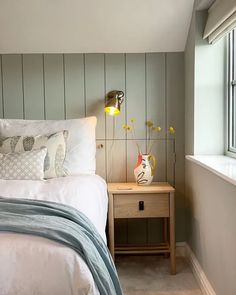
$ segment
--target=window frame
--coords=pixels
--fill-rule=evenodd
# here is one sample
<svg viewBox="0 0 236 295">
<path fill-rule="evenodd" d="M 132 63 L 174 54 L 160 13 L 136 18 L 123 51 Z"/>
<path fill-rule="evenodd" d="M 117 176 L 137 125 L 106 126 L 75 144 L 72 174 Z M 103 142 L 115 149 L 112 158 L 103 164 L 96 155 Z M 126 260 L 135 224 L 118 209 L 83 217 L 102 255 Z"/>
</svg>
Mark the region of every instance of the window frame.
<svg viewBox="0 0 236 295">
<path fill-rule="evenodd" d="M 234 134 L 236 134 L 235 130 L 236 128 L 236 99 L 235 95 L 236 91 L 235 92 L 236 84 L 236 69 L 234 68 L 236 64 L 235 60 L 236 58 L 235 54 L 236 52 L 236 30 L 234 30 L 229 34 L 228 41 L 228 58 L 227 63 L 228 67 L 227 84 L 228 84 L 227 91 L 227 122 L 226 124 L 227 128 L 226 147 L 226 155 L 236 158 L 236 138 L 234 138 Z"/>
</svg>

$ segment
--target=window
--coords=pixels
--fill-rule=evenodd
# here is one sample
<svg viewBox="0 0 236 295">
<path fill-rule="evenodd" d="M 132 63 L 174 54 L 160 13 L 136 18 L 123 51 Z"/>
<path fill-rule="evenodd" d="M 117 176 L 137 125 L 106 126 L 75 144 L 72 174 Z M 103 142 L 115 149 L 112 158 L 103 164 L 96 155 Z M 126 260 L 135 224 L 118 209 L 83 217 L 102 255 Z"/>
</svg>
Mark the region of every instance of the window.
<svg viewBox="0 0 236 295">
<path fill-rule="evenodd" d="M 229 34 L 229 58 L 228 60 L 229 64 L 228 95 L 228 133 L 227 148 L 227 152 L 236 157 L 236 29 Z"/>
</svg>

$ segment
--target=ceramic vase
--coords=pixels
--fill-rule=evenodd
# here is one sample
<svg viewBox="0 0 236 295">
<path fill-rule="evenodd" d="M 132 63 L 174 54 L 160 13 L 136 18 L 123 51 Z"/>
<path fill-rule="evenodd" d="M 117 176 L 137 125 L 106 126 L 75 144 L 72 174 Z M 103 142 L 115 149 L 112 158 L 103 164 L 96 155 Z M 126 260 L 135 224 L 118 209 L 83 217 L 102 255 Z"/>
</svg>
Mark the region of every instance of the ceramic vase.
<svg viewBox="0 0 236 295">
<path fill-rule="evenodd" d="M 139 154 L 136 166 L 134 170 L 135 180 L 136 178 L 136 183 L 139 185 L 150 185 L 153 179 L 155 169 L 156 165 L 156 161 L 154 156 L 149 154 Z"/>
</svg>

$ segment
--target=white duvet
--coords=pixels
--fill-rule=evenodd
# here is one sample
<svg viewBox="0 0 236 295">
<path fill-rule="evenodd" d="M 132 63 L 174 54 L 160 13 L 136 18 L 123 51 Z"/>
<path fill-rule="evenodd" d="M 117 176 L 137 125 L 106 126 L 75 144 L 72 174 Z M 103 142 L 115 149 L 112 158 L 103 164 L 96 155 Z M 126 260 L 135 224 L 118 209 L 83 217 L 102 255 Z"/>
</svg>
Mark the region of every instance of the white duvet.
<svg viewBox="0 0 236 295">
<path fill-rule="evenodd" d="M 75 251 L 62 245 L 44 238 L 27 235 L 7 233 L 0 233 L 0 295 L 72 295 L 98 294 L 98 292 L 91 274 L 86 264 Z M 105 181 L 97 175 L 81 175 L 79 176 L 69 176 L 62 178 L 57 178 L 44 181 L 18 181 L 0 180 L 0 196 L 4 197 L 40 199 L 57 202 L 75 207 L 84 213 L 93 223 L 106 242 L 105 231 L 107 212 L 107 207 L 108 201 Z"/>
</svg>

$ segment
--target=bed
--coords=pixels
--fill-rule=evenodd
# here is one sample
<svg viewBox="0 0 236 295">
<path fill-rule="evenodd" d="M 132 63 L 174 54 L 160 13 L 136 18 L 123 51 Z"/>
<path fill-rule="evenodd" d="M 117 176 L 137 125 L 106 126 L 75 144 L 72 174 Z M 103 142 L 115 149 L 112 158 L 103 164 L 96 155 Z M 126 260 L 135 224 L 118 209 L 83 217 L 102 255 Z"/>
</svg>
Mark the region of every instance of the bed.
<svg viewBox="0 0 236 295">
<path fill-rule="evenodd" d="M 0 231 L 0 295 L 72 295 L 89 295 L 100 294 L 91 272 L 83 259 L 72 249 L 62 244 L 46 238 L 33 235 L 10 232 L 4 232 Z M 88 217 L 105 243 L 106 239 L 105 231 L 107 215 L 107 208 L 108 204 L 106 183 L 102 178 L 95 174 L 82 170 L 89 165 L 85 165 L 79 168 L 84 173 L 72 173 L 75 175 L 68 175 L 64 177 L 56 177 L 44 180 L 10 180 L 0 179 L 0 196 L 6 199 L 22 199 L 46 201 L 67 205 L 78 210 Z M 6 134 L 12 135 L 11 131 L 3 129 L 0 122 L 0 133 L 6 136 Z M 89 169 L 93 169 L 92 159 Z M 25 130 L 26 133 L 30 131 Z"/>
<path fill-rule="evenodd" d="M 1 242 L 0 247 L 0 295 L 13 295 L 20 294 L 29 295 L 38 294 L 42 295 L 51 294 L 98 294 L 97 290 L 92 277 L 84 261 L 72 250 L 62 245 L 44 238 L 27 235 L 23 235 L 8 233 L 0 233 Z M 0 180 L 1 196 L 8 198 L 25 198 L 52 201 L 72 206 L 80 210 L 88 216 L 96 227 L 101 236 L 106 240 L 105 231 L 107 208 L 107 204 L 106 185 L 104 180 L 96 175 L 82 175 L 78 176 L 69 176 L 61 178 L 56 178 L 46 181 Z"/>
</svg>

